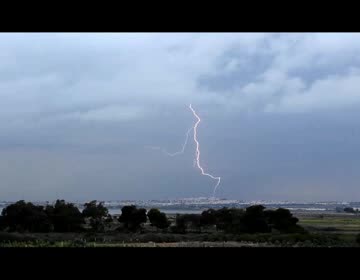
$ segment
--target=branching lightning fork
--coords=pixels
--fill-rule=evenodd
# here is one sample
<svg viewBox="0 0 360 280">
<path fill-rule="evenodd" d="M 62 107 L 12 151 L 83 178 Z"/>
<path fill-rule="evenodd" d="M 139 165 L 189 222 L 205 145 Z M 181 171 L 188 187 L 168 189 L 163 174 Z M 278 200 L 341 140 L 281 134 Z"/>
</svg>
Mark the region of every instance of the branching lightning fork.
<svg viewBox="0 0 360 280">
<path fill-rule="evenodd" d="M 197 119 L 197 121 L 194 126 L 194 140 L 196 144 L 196 164 L 197 166 L 200 170 L 202 175 L 207 176 L 215 180 L 217 180 L 217 183 L 214 188 L 213 193 L 213 197 L 215 197 L 215 194 L 218 187 L 220 183 L 221 179 L 221 177 L 216 177 L 208 173 L 204 172 L 204 169 L 201 167 L 200 162 L 200 150 L 199 146 L 200 146 L 199 142 L 197 139 L 197 128 L 199 124 L 201 121 L 200 117 L 199 117 L 194 109 L 193 109 L 191 104 L 190 103 L 189 107 L 193 114 Z"/>
<path fill-rule="evenodd" d="M 187 131 L 185 141 L 180 151 L 174 153 L 170 153 L 163 149 L 159 148 L 161 147 L 146 146 L 154 150 L 160 150 L 165 154 L 168 156 L 174 156 L 179 155 L 184 153 L 186 146 L 188 142 L 189 135 L 192 130 L 194 131 L 193 136 L 194 141 L 196 145 L 196 151 L 194 161 L 194 167 L 196 167 L 200 170 L 202 175 L 207 176 L 214 180 L 218 180 L 214 188 L 213 193 L 213 197 L 215 197 L 215 194 L 221 180 L 221 177 L 216 177 L 208 173 L 204 172 L 203 168 L 200 164 L 200 146 L 199 142 L 197 138 L 197 130 L 198 126 L 201 121 L 200 117 L 199 117 L 194 109 L 193 109 L 191 104 L 188 106 L 197 120 L 195 124 Z"/>
<path fill-rule="evenodd" d="M 187 144 L 190 132 L 193 130 L 193 127 L 192 127 L 187 131 L 185 141 L 183 145 L 182 150 L 179 151 L 174 153 L 169 153 L 164 149 L 161 150 L 167 155 L 170 156 L 175 156 L 181 154 L 183 154 L 185 150 L 185 148 Z"/>
</svg>

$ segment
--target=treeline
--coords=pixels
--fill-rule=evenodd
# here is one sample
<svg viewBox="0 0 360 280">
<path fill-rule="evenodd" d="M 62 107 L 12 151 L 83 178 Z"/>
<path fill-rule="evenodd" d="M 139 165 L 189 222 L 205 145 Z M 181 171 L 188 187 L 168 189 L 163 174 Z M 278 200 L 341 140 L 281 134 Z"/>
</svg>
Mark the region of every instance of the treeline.
<svg viewBox="0 0 360 280">
<path fill-rule="evenodd" d="M 201 215 L 191 214 L 178 215 L 176 219 L 176 223 L 174 230 L 178 232 L 186 232 L 189 228 L 195 230 L 201 231 L 210 227 L 229 233 L 268 233 L 272 232 L 287 233 L 304 233 L 305 231 L 301 226 L 297 225 L 298 219 L 292 216 L 291 212 L 287 209 L 280 208 L 275 210 L 265 210 L 265 207 L 261 205 L 256 205 L 245 208 L 247 209 L 229 208 L 222 208 L 218 210 L 210 209 L 202 212 Z"/>
<path fill-rule="evenodd" d="M 95 200 L 85 204 L 82 212 L 72 203 L 68 203 L 63 200 L 57 200 L 54 205 L 40 206 L 22 200 L 10 205 L 3 209 L 0 218 L 0 230 L 11 232 L 80 232 L 88 230 L 95 232 L 103 232 L 114 223 L 114 218 L 109 213 L 108 209 L 101 203 L 99 203 Z M 122 212 L 117 221 L 123 225 L 118 228 L 134 232 L 140 230 L 143 224 L 149 220 L 152 226 L 162 229 L 168 228 L 170 224 L 165 214 L 156 209 L 152 209 L 148 212 L 142 208 L 139 209 L 135 206 L 124 206 L 121 210 Z"/>
<path fill-rule="evenodd" d="M 111 216 L 108 214 L 108 210 L 100 203 L 94 201 L 85 204 L 85 209 L 81 212 L 73 203 L 68 203 L 63 200 L 57 200 L 54 205 L 40 206 L 21 200 L 4 208 L 0 217 L 0 230 L 12 232 L 14 231 L 19 232 L 79 232 L 84 230 L 84 226 L 88 217 L 92 228 L 97 230 L 101 230 L 101 226 L 106 222 L 111 220 Z"/>
<path fill-rule="evenodd" d="M 104 232 L 116 222 L 120 225 L 115 229 L 119 231 L 138 232 L 144 231 L 144 224 L 149 222 L 152 227 L 164 232 L 179 233 L 184 234 L 188 232 L 219 231 L 227 233 L 268 233 L 272 232 L 287 233 L 305 233 L 304 229 L 297 224 L 298 219 L 292 215 L 289 210 L 281 208 L 274 210 L 265 210 L 265 206 L 259 205 L 251 206 L 245 209 L 229 208 L 224 208 L 217 210 L 211 209 L 204 211 L 200 214 L 178 214 L 173 225 L 165 214 L 157 209 L 151 209 L 148 211 L 143 208 L 138 208 L 133 205 L 122 207 L 121 214 L 117 220 L 109 214 L 108 209 L 101 203 L 94 201 L 85 204 L 82 212 L 74 204 L 65 202 L 64 200 L 57 200 L 54 205 L 41 206 L 35 205 L 31 202 L 19 201 L 4 208 L 0 217 L 0 230 L 11 232 L 79 232 L 83 231 Z"/>
</svg>

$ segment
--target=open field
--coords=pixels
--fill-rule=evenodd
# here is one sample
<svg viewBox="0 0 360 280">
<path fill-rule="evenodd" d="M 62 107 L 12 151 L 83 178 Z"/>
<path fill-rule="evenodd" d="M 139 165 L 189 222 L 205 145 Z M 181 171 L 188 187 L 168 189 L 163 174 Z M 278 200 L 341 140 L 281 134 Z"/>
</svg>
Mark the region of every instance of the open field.
<svg viewBox="0 0 360 280">
<path fill-rule="evenodd" d="M 14 233 L 0 232 L 0 247 L 305 247 L 313 247 L 317 246 L 324 247 L 352 247 L 359 246 L 355 239 L 360 232 L 360 216 L 353 214 L 328 214 L 308 213 L 304 214 L 298 213 L 293 214 L 299 219 L 299 225 L 303 226 L 308 232 L 308 234 L 299 234 L 262 233 L 252 234 L 226 234 L 222 232 L 214 230 L 203 230 L 200 232 L 189 232 L 185 234 L 166 232 L 159 230 L 154 230 L 151 226 L 147 225 L 142 233 L 127 233 L 114 230 L 104 233 L 78 232 L 80 233 Z M 174 216 L 168 217 L 172 220 Z"/>
<path fill-rule="evenodd" d="M 335 233 L 350 234 L 356 234 L 360 233 L 360 216 L 352 214 L 335 215 L 331 214 L 323 215 L 316 214 L 304 216 L 298 215 L 299 220 L 299 224 L 310 231 L 321 232 Z"/>
</svg>

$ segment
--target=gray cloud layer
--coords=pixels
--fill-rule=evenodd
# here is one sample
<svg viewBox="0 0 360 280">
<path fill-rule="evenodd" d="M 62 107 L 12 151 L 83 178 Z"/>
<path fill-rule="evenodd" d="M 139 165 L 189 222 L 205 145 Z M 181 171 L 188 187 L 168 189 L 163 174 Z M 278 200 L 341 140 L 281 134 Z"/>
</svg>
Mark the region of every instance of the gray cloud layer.
<svg viewBox="0 0 360 280">
<path fill-rule="evenodd" d="M 211 194 L 214 182 L 200 174 L 193 166 L 194 145 L 191 141 L 184 154 L 175 158 L 164 157 L 159 151 L 143 148 L 147 146 L 158 146 L 175 151 L 180 149 L 185 133 L 194 120 L 187 106 L 191 102 L 204 120 L 199 127 L 202 162 L 206 170 L 222 177 L 218 195 L 230 198 L 251 199 L 331 200 L 336 199 L 356 200 L 360 193 L 357 189 L 360 159 L 357 153 L 359 140 L 360 74 L 360 34 L 315 33 L 273 34 L 225 33 L 135 34 L 66 34 L 58 33 L 24 34 L 0 34 L 0 176 L 2 180 L 0 188 L 0 199 L 51 199 L 62 197 L 69 199 L 142 199 L 205 196 Z"/>
</svg>

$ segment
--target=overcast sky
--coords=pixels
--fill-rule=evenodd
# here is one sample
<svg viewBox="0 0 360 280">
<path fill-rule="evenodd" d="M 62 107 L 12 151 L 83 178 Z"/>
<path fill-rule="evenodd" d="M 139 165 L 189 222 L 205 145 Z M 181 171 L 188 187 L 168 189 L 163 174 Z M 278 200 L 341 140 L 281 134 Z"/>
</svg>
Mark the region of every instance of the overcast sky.
<svg viewBox="0 0 360 280">
<path fill-rule="evenodd" d="M 205 171 L 222 178 L 216 196 L 231 199 L 264 199 L 308 201 L 331 200 L 360 201 L 360 34 L 316 33 L 253 33 L 150 33 L 146 34 L 106 33 L 59 33 L 17 34 L 2 33 L 0 37 L 0 200 L 50 200 L 61 198 L 72 200 L 162 199 L 207 196 L 211 195 L 216 181 L 204 176 L 193 165 L 195 150 L 194 142 L 191 137 L 183 155 L 169 157 L 149 146 L 164 148 L 170 152 L 181 150 L 186 132 L 196 120 L 187 106 L 191 103 L 202 119 L 197 130 L 201 151 L 200 161 Z"/>
</svg>

